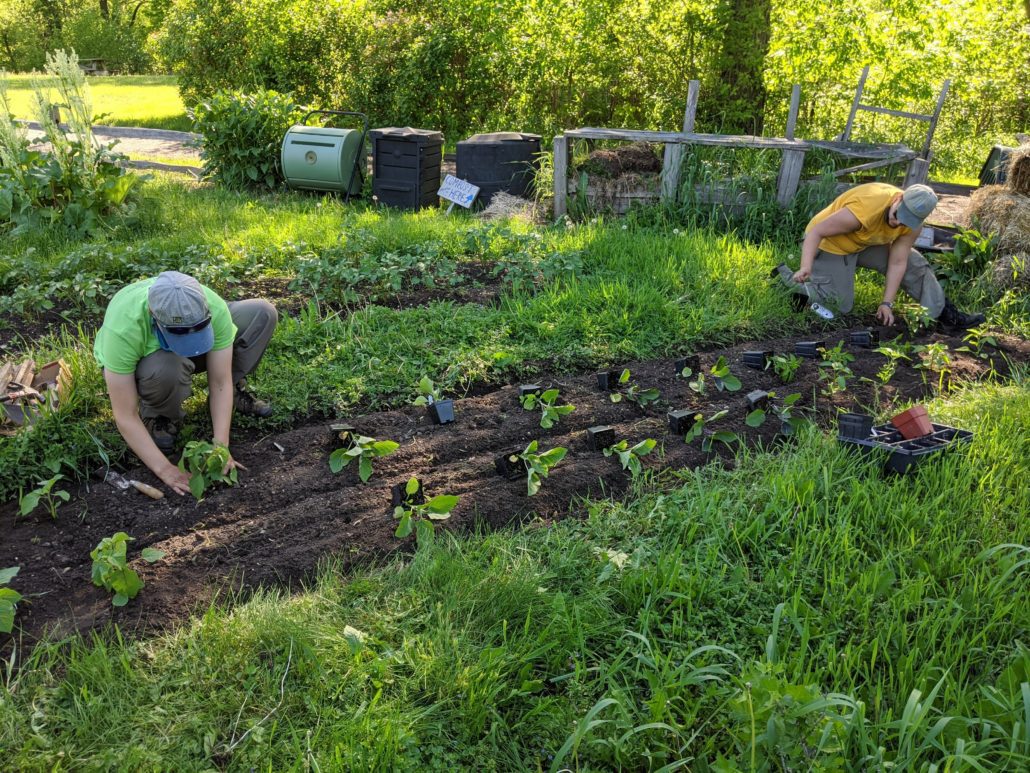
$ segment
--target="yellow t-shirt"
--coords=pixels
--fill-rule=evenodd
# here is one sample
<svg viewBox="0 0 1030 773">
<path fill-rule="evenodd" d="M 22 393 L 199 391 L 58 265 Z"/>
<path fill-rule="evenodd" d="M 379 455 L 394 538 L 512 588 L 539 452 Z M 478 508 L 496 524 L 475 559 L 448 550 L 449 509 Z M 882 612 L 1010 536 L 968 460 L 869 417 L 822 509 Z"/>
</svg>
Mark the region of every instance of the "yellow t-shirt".
<svg viewBox="0 0 1030 773">
<path fill-rule="evenodd" d="M 838 196 L 832 203 L 813 217 L 806 229 L 806 233 L 815 225 L 846 207 L 859 220 L 861 227 L 856 231 L 824 238 L 819 245 L 820 250 L 839 255 L 847 255 L 859 252 L 868 247 L 889 244 L 904 235 L 911 233 L 911 229 L 903 225 L 893 228 L 888 225 L 885 214 L 894 196 L 902 191 L 893 185 L 882 183 L 867 183 L 855 187 Z"/>
</svg>

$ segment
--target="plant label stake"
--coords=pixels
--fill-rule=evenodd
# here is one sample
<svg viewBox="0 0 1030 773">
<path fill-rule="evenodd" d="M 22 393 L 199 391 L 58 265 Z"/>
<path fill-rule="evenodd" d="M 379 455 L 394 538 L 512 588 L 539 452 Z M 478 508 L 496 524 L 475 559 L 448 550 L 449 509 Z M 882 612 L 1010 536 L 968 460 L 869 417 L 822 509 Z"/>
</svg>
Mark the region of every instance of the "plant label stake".
<svg viewBox="0 0 1030 773">
<path fill-rule="evenodd" d="M 438 192 L 439 197 L 451 203 L 446 211 L 448 214 L 453 210 L 455 203 L 467 209 L 471 207 L 480 191 L 479 187 L 452 175 L 448 174 Z"/>
<path fill-rule="evenodd" d="M 743 352 L 743 362 L 745 366 L 755 369 L 764 370 L 774 355 L 774 350 L 753 350 Z"/>
<path fill-rule="evenodd" d="M 800 357 L 811 359 L 820 359 L 819 349 L 825 349 L 825 341 L 805 341 L 795 343 L 795 354 Z"/>
<path fill-rule="evenodd" d="M 613 427 L 604 425 L 600 425 L 587 428 L 589 448 L 594 451 L 601 451 L 615 444 L 615 431 Z"/>
</svg>

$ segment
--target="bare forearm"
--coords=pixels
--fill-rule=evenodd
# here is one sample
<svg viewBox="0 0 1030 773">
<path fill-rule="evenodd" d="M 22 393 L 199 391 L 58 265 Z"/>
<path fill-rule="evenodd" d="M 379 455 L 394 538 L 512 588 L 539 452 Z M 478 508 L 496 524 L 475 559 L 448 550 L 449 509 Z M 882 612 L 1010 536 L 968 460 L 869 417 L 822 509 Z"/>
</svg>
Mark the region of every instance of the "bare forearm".
<svg viewBox="0 0 1030 773">
<path fill-rule="evenodd" d="M 229 446 L 232 411 L 233 407 L 233 387 L 227 378 L 224 382 L 218 381 L 213 382 L 209 381 L 209 391 L 210 405 L 214 442 Z"/>
<path fill-rule="evenodd" d="M 802 245 L 800 269 L 811 272 L 815 259 L 818 254 L 820 244 L 822 239 L 815 231 L 811 231 L 806 234 Z"/>
<path fill-rule="evenodd" d="M 155 444 L 150 434 L 137 414 L 131 414 L 123 417 L 116 417 L 116 426 L 128 446 L 145 465 L 158 477 L 162 477 L 173 465 Z"/>
</svg>

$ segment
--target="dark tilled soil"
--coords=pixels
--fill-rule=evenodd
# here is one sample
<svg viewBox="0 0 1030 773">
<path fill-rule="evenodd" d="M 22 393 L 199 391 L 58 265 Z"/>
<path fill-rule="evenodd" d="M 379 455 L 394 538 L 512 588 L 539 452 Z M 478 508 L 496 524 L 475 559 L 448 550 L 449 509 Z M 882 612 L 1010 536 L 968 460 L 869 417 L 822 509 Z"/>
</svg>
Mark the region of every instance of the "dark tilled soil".
<svg viewBox="0 0 1030 773">
<path fill-rule="evenodd" d="M 794 383 L 784 387 L 773 373 L 743 367 L 741 351 L 758 348 L 793 351 L 793 340 L 779 340 L 700 355 L 706 370 L 722 352 L 744 385 L 740 392 L 697 395 L 673 371 L 672 359 L 628 364 L 636 384 L 661 389 L 662 401 L 644 410 L 625 402 L 613 405 L 591 374 L 555 379 L 540 376 L 538 384 L 560 387 L 562 399 L 578 407 L 550 431 L 539 428 L 539 414 L 522 410 L 515 385 L 456 401 L 456 423 L 435 427 L 419 407 L 342 418 L 366 435 L 400 442 L 398 452 L 375 462 L 373 479 L 362 485 L 352 467 L 332 476 L 326 459 L 338 443 L 325 421 L 266 436 L 239 437 L 233 455 L 249 468 L 235 489 L 217 487 L 200 503 L 171 495 L 155 502 L 132 490 L 125 492 L 97 483 L 82 488 L 53 521 L 45 514 L 18 520 L 15 501 L 0 506 L 0 567 L 22 566 L 13 586 L 25 596 L 18 609 L 18 623 L 29 640 L 49 629 L 59 636 L 116 622 L 124 628 L 153 631 L 180 620 L 221 592 L 267 585 L 294 587 L 312 577 L 321 558 L 335 554 L 347 565 L 363 563 L 413 545 L 413 539 L 395 539 L 389 487 L 417 475 L 429 494 L 459 494 L 460 502 L 442 528 L 466 532 L 478 526 L 496 528 L 538 517 L 545 522 L 578 513 L 577 497 L 619 495 L 630 481 L 615 459 L 587 449 L 586 428 L 607 423 L 632 443 L 652 436 L 663 443 L 645 462 L 648 469 L 696 467 L 714 458 L 667 432 L 666 411 L 686 407 L 709 415 L 725 407 L 731 412 L 718 426 L 740 433 L 749 443 L 772 442 L 776 428 L 772 417 L 759 431 L 745 427 L 746 392 L 757 389 L 802 393 L 802 404 L 811 408 L 813 388 L 819 389 L 817 362 L 805 360 Z M 167 557 L 152 565 L 133 561 L 147 587 L 123 610 L 111 606 L 110 595 L 90 583 L 90 551 L 101 539 L 123 529 L 135 538 L 129 556 L 136 560 L 142 547 L 158 547 Z M 874 378 L 885 357 L 859 348 L 852 366 L 856 376 L 846 392 L 830 400 L 820 397 L 817 418 L 828 427 L 837 407 L 887 405 L 928 395 L 921 372 L 903 365 L 888 386 L 877 388 L 857 377 Z M 535 497 L 527 497 L 525 479 L 506 480 L 494 472 L 495 456 L 520 449 L 539 438 L 542 451 L 561 444 L 570 451 Z M 989 363 L 956 354 L 952 370 L 956 377 L 974 378 L 986 374 Z M 1011 360 L 1030 359 L 1030 343 L 1006 339 L 1002 349 Z M 157 485 L 147 469 L 135 469 L 129 475 Z M 962 339 L 935 335 L 954 350 Z M 720 448 L 715 457 L 731 465 L 730 455 Z M 1006 361 L 995 355 L 995 367 L 1004 374 Z M 846 333 L 825 336 L 831 346 Z"/>
</svg>

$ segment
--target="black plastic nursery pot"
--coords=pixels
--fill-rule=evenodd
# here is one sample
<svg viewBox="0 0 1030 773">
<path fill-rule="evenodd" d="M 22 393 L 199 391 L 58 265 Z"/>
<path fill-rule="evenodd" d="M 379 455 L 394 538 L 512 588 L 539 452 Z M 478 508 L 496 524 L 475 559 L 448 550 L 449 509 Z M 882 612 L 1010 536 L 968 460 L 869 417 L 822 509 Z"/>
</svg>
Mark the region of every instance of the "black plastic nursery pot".
<svg viewBox="0 0 1030 773">
<path fill-rule="evenodd" d="M 890 423 L 873 427 L 871 435 L 865 440 L 838 435 L 838 442 L 860 449 L 865 453 L 878 453 L 886 455 L 883 469 L 886 473 L 902 475 L 910 472 L 926 460 L 955 447 L 971 442 L 973 436 L 972 432 L 933 423 L 933 432 L 923 437 L 907 440 Z"/>
<path fill-rule="evenodd" d="M 743 352 L 743 361 L 745 366 L 756 369 L 764 370 L 774 355 L 774 350 L 752 350 Z"/>
<path fill-rule="evenodd" d="M 542 391 L 542 386 L 535 384 L 524 384 L 519 386 L 519 397 L 522 398 L 528 395 L 533 394 L 539 395 Z"/>
<path fill-rule="evenodd" d="M 618 390 L 618 381 L 621 375 L 621 371 L 616 371 L 605 371 L 596 373 L 597 385 L 599 390 L 611 392 Z"/>
<path fill-rule="evenodd" d="M 678 410 L 670 411 L 667 413 L 669 433 L 677 435 L 683 436 L 694 424 L 695 417 L 697 412 L 691 409 L 682 409 Z"/>
<path fill-rule="evenodd" d="M 522 451 L 518 449 L 514 449 L 495 457 L 495 468 L 498 474 L 508 479 L 514 479 L 526 474 L 525 462 L 518 456 Z"/>
<path fill-rule="evenodd" d="M 692 373 L 698 373 L 700 370 L 700 360 L 698 355 L 690 355 L 676 360 L 674 364 L 676 375 L 681 374 L 683 370 L 689 368 Z"/>
<path fill-rule="evenodd" d="M 601 451 L 608 448 L 616 443 L 615 432 L 614 427 L 603 425 L 599 425 L 587 428 L 587 436 L 589 448 L 594 451 Z"/>
<path fill-rule="evenodd" d="M 858 439 L 868 439 L 872 433 L 873 425 L 873 417 L 866 414 L 854 413 L 842 413 L 838 419 L 838 436 L 843 438 Z"/>
<path fill-rule="evenodd" d="M 407 481 L 396 484 L 391 487 L 391 507 L 418 505 L 424 504 L 426 500 L 423 486 L 421 480 L 417 479 L 418 483 L 418 490 L 412 495 L 407 494 Z"/>
<path fill-rule="evenodd" d="M 821 355 L 818 349 L 825 349 L 825 341 L 806 341 L 795 343 L 795 354 L 800 357 L 811 359 L 819 359 Z"/>
<path fill-rule="evenodd" d="M 763 409 L 767 408 L 769 404 L 770 396 L 768 392 L 761 390 L 755 390 L 746 394 L 746 399 L 750 410 Z"/>
<path fill-rule="evenodd" d="M 455 414 L 452 400 L 448 399 L 433 402 L 427 406 L 427 411 L 434 424 L 441 425 L 454 422 Z"/>
<path fill-rule="evenodd" d="M 849 342 L 851 346 L 862 348 L 872 348 L 879 345 L 880 341 L 879 331 L 865 330 L 863 331 L 854 331 L 850 333 Z"/>
<path fill-rule="evenodd" d="M 330 432 L 333 438 L 337 438 L 342 439 L 342 435 L 347 432 L 354 432 L 355 429 L 350 423 L 343 422 L 331 424 L 329 427 Z"/>
</svg>

